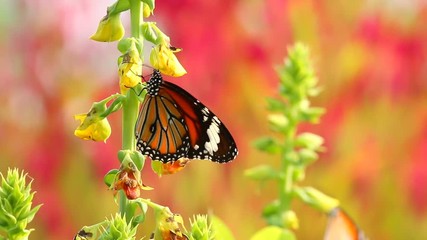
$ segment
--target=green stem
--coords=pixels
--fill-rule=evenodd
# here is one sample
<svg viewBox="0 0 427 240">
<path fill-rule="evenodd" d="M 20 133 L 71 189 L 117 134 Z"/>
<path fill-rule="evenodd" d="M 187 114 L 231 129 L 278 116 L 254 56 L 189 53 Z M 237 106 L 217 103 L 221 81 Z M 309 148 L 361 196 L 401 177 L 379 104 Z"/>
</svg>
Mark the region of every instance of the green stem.
<svg viewBox="0 0 427 240">
<path fill-rule="evenodd" d="M 123 102 L 123 106 L 122 111 L 123 109 L 122 124 L 122 150 L 135 150 L 136 145 L 135 142 L 135 135 L 134 131 L 135 125 L 137 119 L 139 106 L 139 102 L 137 97 L 133 91 L 127 91 L 127 99 Z"/>
<path fill-rule="evenodd" d="M 130 8 L 131 26 L 131 36 L 137 39 L 140 39 L 141 35 L 141 26 L 143 23 L 142 8 L 141 1 L 139 0 L 129 0 L 130 4 Z"/>
<path fill-rule="evenodd" d="M 166 207 L 153 202 L 152 201 L 148 199 L 140 198 L 140 202 L 141 201 L 145 203 L 155 211 L 161 211 L 165 209 Z"/>
<path fill-rule="evenodd" d="M 139 106 L 139 101 L 134 91 L 127 91 L 127 99 L 123 101 L 123 105 L 122 109 L 123 113 L 122 118 L 122 150 L 136 150 L 135 135 L 134 130 L 138 114 Z M 142 15 L 142 8 L 140 0 L 130 0 L 131 33 L 132 37 L 133 37 L 139 40 L 141 35 L 140 32 L 140 26 L 143 20 Z M 119 210 L 122 215 L 126 213 L 127 207 L 127 200 L 125 194 L 120 190 L 119 199 Z M 134 216 L 126 216 L 128 221 Z"/>
<path fill-rule="evenodd" d="M 293 121 L 292 125 L 286 134 L 286 140 L 282 157 L 281 167 L 281 171 L 283 174 L 279 181 L 279 190 L 280 208 L 282 213 L 291 209 L 292 192 L 293 184 L 294 160 L 289 158 L 290 154 L 293 150 L 294 146 L 294 141 L 296 132 L 297 124 Z"/>
</svg>

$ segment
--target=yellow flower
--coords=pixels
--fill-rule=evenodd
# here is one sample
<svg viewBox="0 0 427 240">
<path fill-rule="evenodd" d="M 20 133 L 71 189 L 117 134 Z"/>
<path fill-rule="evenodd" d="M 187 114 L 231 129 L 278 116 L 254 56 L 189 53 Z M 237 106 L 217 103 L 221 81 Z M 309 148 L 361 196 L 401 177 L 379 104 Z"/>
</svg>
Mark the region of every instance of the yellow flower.
<svg viewBox="0 0 427 240">
<path fill-rule="evenodd" d="M 120 14 L 116 13 L 118 14 L 107 14 L 100 22 L 98 26 L 98 28 L 95 34 L 90 37 L 93 40 L 101 42 L 110 42 L 120 40 L 124 35 L 124 28 L 121 22 L 120 18 Z"/>
<path fill-rule="evenodd" d="M 162 73 L 169 76 L 178 77 L 182 76 L 187 73 L 176 57 L 174 53 L 180 51 L 181 49 L 174 48 L 164 43 L 155 46 L 152 50 L 150 56 L 150 62 L 153 67 L 158 70 Z"/>
<path fill-rule="evenodd" d="M 153 14 L 153 12 L 149 5 L 145 3 L 143 3 L 143 16 L 144 18 L 148 18 L 149 16 Z"/>
<path fill-rule="evenodd" d="M 75 119 L 81 121 L 81 123 L 79 127 L 74 131 L 74 135 L 80 138 L 85 140 L 102 141 L 106 142 L 106 141 L 109 137 L 111 133 L 111 128 L 107 119 L 107 118 L 92 117 L 88 117 L 89 114 L 77 114 L 79 115 L 75 115 Z"/>
<path fill-rule="evenodd" d="M 119 65 L 119 71 L 118 69 L 120 80 L 120 84 L 121 94 L 125 93 L 128 89 L 133 87 L 137 85 L 137 84 L 141 82 L 141 76 L 142 66 L 140 57 L 138 52 L 136 48 L 131 48 L 130 51 L 123 55 L 121 59 L 121 63 Z"/>
</svg>

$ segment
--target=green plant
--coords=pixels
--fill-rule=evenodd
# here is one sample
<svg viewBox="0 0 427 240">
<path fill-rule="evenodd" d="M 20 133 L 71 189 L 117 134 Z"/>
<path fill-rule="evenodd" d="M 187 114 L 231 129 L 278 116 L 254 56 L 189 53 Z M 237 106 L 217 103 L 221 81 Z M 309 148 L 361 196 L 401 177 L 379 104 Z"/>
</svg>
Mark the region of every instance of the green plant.
<svg viewBox="0 0 427 240">
<path fill-rule="evenodd" d="M 317 85 L 317 80 L 310 59 L 308 47 L 300 43 L 298 43 L 288 49 L 288 55 L 283 64 L 277 70 L 279 78 L 279 99 L 273 98 L 267 99 L 268 109 L 272 112 L 268 117 L 270 128 L 280 137 L 265 137 L 257 140 L 254 145 L 261 151 L 277 156 L 280 162 L 279 169 L 267 164 L 254 167 L 245 171 L 245 175 L 254 180 L 262 182 L 271 180 L 278 182 L 278 197 L 264 208 L 263 215 L 269 226 L 262 229 L 254 235 L 253 239 L 296 239 L 292 230 L 297 229 L 299 225 L 297 215 L 291 208 L 291 204 L 294 199 L 298 199 L 324 213 L 329 213 L 339 205 L 339 201 L 326 195 L 312 187 L 303 187 L 296 184 L 305 178 L 305 169 L 318 159 L 318 152 L 322 151 L 323 138 L 315 134 L 307 132 L 299 132 L 298 128 L 301 123 L 318 123 L 321 116 L 324 112 L 324 108 L 312 107 L 309 98 L 319 94 L 320 89 Z"/>
<path fill-rule="evenodd" d="M 145 42 L 154 44 L 150 56 L 150 62 L 153 68 L 169 76 L 178 77 L 187 73 L 174 54 L 181 50 L 171 46 L 169 37 L 153 22 L 147 22 L 143 20 L 153 14 L 155 4 L 154 0 L 118 0 L 107 8 L 107 15 L 100 21 L 97 32 L 90 38 L 97 41 L 104 42 L 118 41 L 118 50 L 122 53 L 118 59 L 118 68 L 120 92 L 94 103 L 87 113 L 75 115 L 76 120 L 80 120 L 80 124 L 75 131 L 76 136 L 85 140 L 106 141 L 112 132 L 106 116 L 122 109 L 122 148 L 117 155 L 120 163 L 120 168 L 110 170 L 104 177 L 104 181 L 108 187 L 116 192 L 117 201 L 119 205 L 119 213 L 112 218 L 90 226 L 83 227 L 76 235 L 74 239 L 135 239 L 135 233 L 138 226 L 145 222 L 148 208 L 154 212 L 156 227 L 153 231 L 153 239 L 187 239 L 186 234 L 191 239 L 212 239 L 213 232 L 210 224 L 201 220 L 207 218 L 197 217 L 192 223 L 191 231 L 187 233 L 184 226 L 184 221 L 179 215 L 175 214 L 167 207 L 141 197 L 141 191 L 153 189 L 144 185 L 142 181 L 141 171 L 145 164 L 145 157 L 136 149 L 135 130 L 139 109 L 139 105 L 147 92 L 141 82 L 142 68 L 144 64 L 143 53 Z M 180 170 L 185 165 L 183 161 L 176 161 L 172 163 L 163 163 L 159 161 L 151 161 L 152 169 L 159 175 L 173 173 Z M 130 10 L 131 30 L 131 36 L 123 39 L 125 31 L 120 20 L 120 13 Z"/>
<path fill-rule="evenodd" d="M 32 207 L 32 203 L 35 192 L 31 192 L 31 181 L 27 184 L 27 174 L 16 169 L 9 169 L 6 176 L 0 173 L 1 178 L 0 193 L 0 239 L 21 240 L 29 239 L 28 238 L 33 229 L 26 229 L 28 223 L 30 223 L 41 206 Z"/>
</svg>

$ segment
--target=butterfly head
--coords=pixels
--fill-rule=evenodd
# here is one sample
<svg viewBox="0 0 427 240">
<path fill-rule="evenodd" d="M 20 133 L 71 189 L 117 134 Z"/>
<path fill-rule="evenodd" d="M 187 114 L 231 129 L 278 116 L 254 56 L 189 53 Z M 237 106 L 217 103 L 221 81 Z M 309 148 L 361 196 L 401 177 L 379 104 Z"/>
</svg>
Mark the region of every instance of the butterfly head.
<svg viewBox="0 0 427 240">
<path fill-rule="evenodd" d="M 151 96 L 155 96 L 159 94 L 158 93 L 163 82 L 163 78 L 159 70 L 155 69 L 154 70 L 148 82 L 146 87 L 149 95 Z"/>
</svg>

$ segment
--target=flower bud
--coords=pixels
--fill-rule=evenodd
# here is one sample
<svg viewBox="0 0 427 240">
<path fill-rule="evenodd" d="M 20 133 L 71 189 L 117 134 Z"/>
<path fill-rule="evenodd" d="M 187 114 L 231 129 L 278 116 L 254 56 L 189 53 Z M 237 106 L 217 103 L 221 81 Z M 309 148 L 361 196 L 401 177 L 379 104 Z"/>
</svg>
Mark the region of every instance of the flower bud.
<svg viewBox="0 0 427 240">
<path fill-rule="evenodd" d="M 289 127 L 289 121 L 287 117 L 285 115 L 281 114 L 269 114 L 268 117 L 269 122 L 272 129 L 279 132 L 283 131 Z"/>
<path fill-rule="evenodd" d="M 296 195 L 297 196 L 304 202 L 307 204 L 316 208 L 323 212 L 327 213 L 331 211 L 333 209 L 339 206 L 339 202 L 338 200 L 328 196 L 325 194 L 314 188 L 310 187 L 299 187 L 294 189 L 294 191 Z"/>
</svg>

